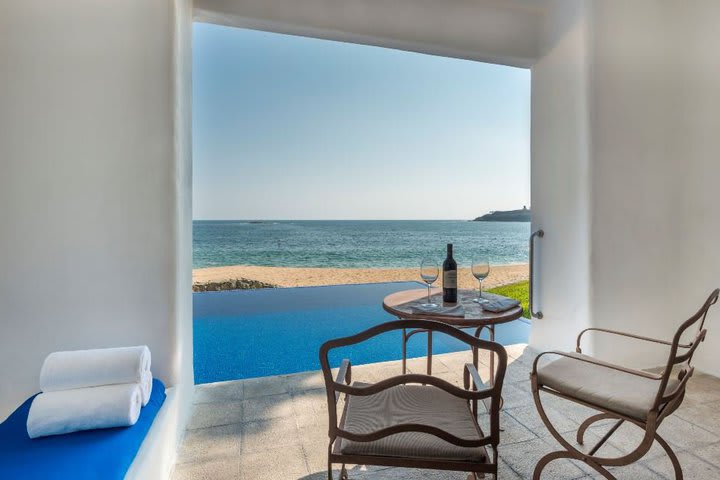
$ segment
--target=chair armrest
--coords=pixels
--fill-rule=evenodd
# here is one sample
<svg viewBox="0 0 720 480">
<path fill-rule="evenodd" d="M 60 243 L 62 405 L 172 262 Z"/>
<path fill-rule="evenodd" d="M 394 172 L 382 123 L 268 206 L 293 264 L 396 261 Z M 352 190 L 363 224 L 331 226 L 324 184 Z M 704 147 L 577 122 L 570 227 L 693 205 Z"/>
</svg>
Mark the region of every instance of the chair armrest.
<svg viewBox="0 0 720 480">
<path fill-rule="evenodd" d="M 341 384 L 344 383 L 350 386 L 352 376 L 351 373 L 351 363 L 349 359 L 344 359 L 341 363 L 338 372 L 336 376 L 335 383 Z M 335 394 L 335 401 L 337 402 L 341 393 L 336 391 Z"/>
<path fill-rule="evenodd" d="M 337 383 L 343 383 L 350 384 L 351 380 L 351 363 L 349 359 L 344 359 L 341 363 L 335 381 Z"/>
<path fill-rule="evenodd" d="M 607 368 L 623 372 L 629 374 L 653 380 L 662 380 L 662 375 L 653 374 L 651 373 L 632 369 L 617 365 L 615 365 L 595 359 L 591 357 L 580 357 L 575 354 L 558 351 L 546 351 L 537 356 L 533 363 L 532 375 L 537 375 L 537 366 L 540 358 L 546 355 L 556 355 L 561 356 Z"/>
<path fill-rule="evenodd" d="M 660 399 L 660 403 L 666 403 L 672 400 L 676 396 L 678 392 L 685 390 L 686 385 L 688 381 L 692 376 L 694 372 L 694 367 L 689 367 L 689 368 L 680 379 L 680 382 L 674 387 L 670 393 L 664 392 Z"/>
<path fill-rule="evenodd" d="M 581 346 L 581 340 L 583 335 L 587 332 L 592 331 L 620 336 L 643 341 L 660 344 L 668 346 L 672 346 L 672 342 L 639 335 L 620 331 L 594 327 L 585 329 L 578 334 L 576 345 L 576 353 L 582 353 Z M 689 348 L 692 344 L 680 344 L 679 347 L 685 348 Z"/>
<path fill-rule="evenodd" d="M 493 412 L 492 407 L 494 402 L 497 402 L 498 408 L 498 412 L 502 401 L 500 397 L 500 392 L 495 391 L 498 389 L 497 385 L 488 385 L 482 380 L 476 367 L 471 363 L 466 363 L 464 367 L 464 386 L 467 391 L 470 387 L 470 378 L 472 380 L 477 392 L 486 392 L 490 395 L 480 400 L 480 402 L 484 407 L 486 412 Z M 472 411 L 477 415 L 477 403 L 473 403 Z"/>
<path fill-rule="evenodd" d="M 492 387 L 485 384 L 481 378 L 475 366 L 471 363 L 466 363 L 464 367 L 464 386 L 466 390 L 470 390 L 470 385 L 469 381 L 471 378 L 476 390 L 474 391 L 488 391 L 492 389 Z"/>
</svg>

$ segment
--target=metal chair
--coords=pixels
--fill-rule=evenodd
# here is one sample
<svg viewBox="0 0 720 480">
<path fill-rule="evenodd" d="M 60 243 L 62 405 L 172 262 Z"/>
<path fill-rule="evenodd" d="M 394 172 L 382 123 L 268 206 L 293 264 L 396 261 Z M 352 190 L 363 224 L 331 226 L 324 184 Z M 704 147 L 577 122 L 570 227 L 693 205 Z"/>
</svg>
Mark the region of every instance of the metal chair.
<svg viewBox="0 0 720 480">
<path fill-rule="evenodd" d="M 353 336 L 328 341 L 320 348 L 320 360 L 326 388 L 329 414 L 328 479 L 333 480 L 332 464 L 342 464 L 341 479 L 348 479 L 346 464 L 376 465 L 471 472 L 469 478 L 477 479 L 479 474 L 497 474 L 498 455 L 497 450 L 500 438 L 499 411 L 502 385 L 507 365 L 507 353 L 502 345 L 474 337 L 444 323 L 426 320 L 400 320 L 382 324 Z M 361 343 L 380 334 L 401 329 L 420 329 L 448 334 L 470 346 L 473 353 L 473 364 L 466 364 L 463 371 L 464 389 L 439 378 L 422 374 L 405 374 L 385 379 L 374 384 L 351 383 L 351 362 L 343 359 L 337 377 L 333 379 L 328 359 L 331 350 Z M 489 386 L 484 385 L 477 370 L 478 349 L 489 350 L 497 355 L 498 362 L 495 382 Z M 489 411 L 490 434 L 483 433 L 477 421 L 478 401 Z M 345 394 L 344 407 L 339 423 L 337 413 L 340 394 Z M 492 447 L 492 455 L 487 451 L 487 447 Z"/>
<path fill-rule="evenodd" d="M 533 475 L 534 480 L 538 480 L 544 468 L 554 460 L 564 458 L 583 461 L 607 479 L 616 479 L 605 467 L 626 466 L 642 458 L 656 441 L 665 451 L 672 463 L 676 479 L 681 480 L 683 475 L 678 459 L 666 441 L 657 433 L 657 429 L 663 420 L 677 409 L 683 401 L 686 385 L 695 370 L 690 363 L 696 350 L 707 334 L 704 325 L 708 310 L 718 299 L 720 290 L 716 288 L 697 312 L 679 327 L 671 342 L 600 328 L 589 328 L 581 332 L 577 338 L 576 353 L 552 351 L 540 354 L 535 360 L 531 374 L 531 385 L 534 398 L 540 417 L 552 435 L 566 449 L 547 454 L 538 462 Z M 659 374 L 627 368 L 598 360 L 582 354 L 581 341 L 583 334 L 589 331 L 615 335 L 670 346 L 670 352 L 664 371 Z M 617 421 L 588 453 L 583 453 L 561 436 L 549 420 L 540 400 L 540 392 L 545 392 L 602 412 L 586 419 L 579 427 L 576 440 L 582 446 L 585 432 L 592 424 L 600 420 L 613 419 Z M 644 429 L 643 439 L 634 451 L 619 457 L 605 457 L 597 455 L 598 451 L 625 421 Z M 697 332 L 692 342 L 685 344 L 680 343 L 684 333 L 699 322 Z M 539 367 L 539 359 L 546 355 L 557 355 L 561 358 Z"/>
</svg>

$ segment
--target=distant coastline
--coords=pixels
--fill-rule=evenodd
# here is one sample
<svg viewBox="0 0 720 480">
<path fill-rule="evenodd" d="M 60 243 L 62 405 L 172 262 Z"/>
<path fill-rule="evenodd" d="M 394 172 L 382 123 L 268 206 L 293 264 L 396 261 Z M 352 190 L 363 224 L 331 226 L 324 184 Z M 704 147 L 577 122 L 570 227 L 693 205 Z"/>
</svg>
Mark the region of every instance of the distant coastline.
<svg viewBox="0 0 720 480">
<path fill-rule="evenodd" d="M 506 211 L 494 211 L 474 219 L 473 221 L 488 222 L 531 222 L 531 210 L 524 206 L 522 209 Z"/>
</svg>

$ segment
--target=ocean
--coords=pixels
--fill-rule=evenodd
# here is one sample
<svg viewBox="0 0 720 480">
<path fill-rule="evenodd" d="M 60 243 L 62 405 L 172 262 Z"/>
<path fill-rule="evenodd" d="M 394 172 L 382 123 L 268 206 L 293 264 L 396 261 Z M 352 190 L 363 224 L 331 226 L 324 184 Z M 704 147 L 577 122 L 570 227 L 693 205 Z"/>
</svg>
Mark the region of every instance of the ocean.
<svg viewBox="0 0 720 480">
<path fill-rule="evenodd" d="M 530 232 L 530 222 L 476 222 L 455 220 L 357 221 L 268 221 L 264 222 L 195 220 L 193 224 L 193 268 L 234 265 L 355 268 L 416 268 L 424 257 L 434 258 L 440 265 L 445 256 L 446 243 L 454 243 L 454 257 L 460 266 L 469 266 L 475 256 L 485 256 L 495 265 L 526 263 L 528 259 L 528 239 Z"/>
</svg>

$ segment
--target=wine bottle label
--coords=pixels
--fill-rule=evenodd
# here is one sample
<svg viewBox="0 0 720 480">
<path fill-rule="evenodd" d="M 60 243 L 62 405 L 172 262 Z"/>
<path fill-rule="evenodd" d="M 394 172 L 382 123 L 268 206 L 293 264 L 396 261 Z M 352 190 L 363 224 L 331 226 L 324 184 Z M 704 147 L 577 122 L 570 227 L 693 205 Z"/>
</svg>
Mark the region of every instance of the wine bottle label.
<svg viewBox="0 0 720 480">
<path fill-rule="evenodd" d="M 448 288 L 457 289 L 457 270 L 449 270 L 443 272 L 443 288 Z"/>
</svg>

